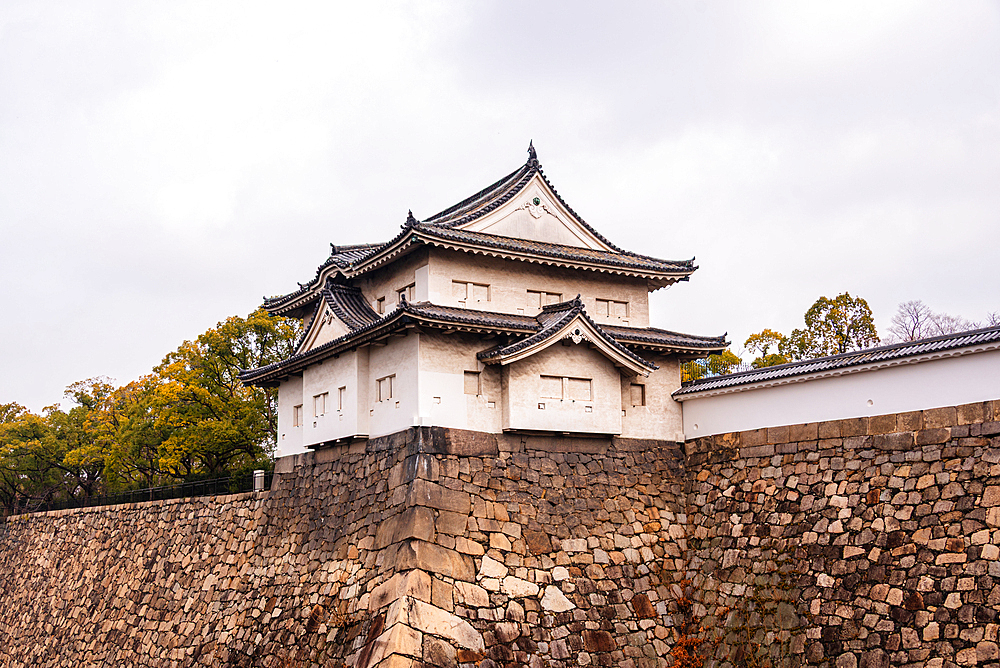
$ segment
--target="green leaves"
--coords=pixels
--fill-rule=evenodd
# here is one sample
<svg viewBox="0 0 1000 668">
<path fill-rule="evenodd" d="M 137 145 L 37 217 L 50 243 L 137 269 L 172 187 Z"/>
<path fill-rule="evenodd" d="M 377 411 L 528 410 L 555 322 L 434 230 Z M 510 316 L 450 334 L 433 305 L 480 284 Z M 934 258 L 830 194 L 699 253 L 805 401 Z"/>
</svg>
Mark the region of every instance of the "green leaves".
<svg viewBox="0 0 1000 668">
<path fill-rule="evenodd" d="M 691 361 L 681 365 L 682 377 L 682 382 L 701 378 L 728 374 L 741 370 L 742 360 L 727 348 L 720 354 L 710 355 L 706 358 Z"/>
<path fill-rule="evenodd" d="M 781 333 L 766 328 L 760 332 L 752 335 L 745 341 L 744 346 L 749 352 L 758 354 L 751 364 L 753 368 L 762 368 L 786 363 L 790 361 L 786 356 L 779 353 L 769 353 L 769 349 L 773 346 L 779 351 L 787 338 Z"/>
<path fill-rule="evenodd" d="M 860 297 L 852 297 L 846 291 L 833 299 L 820 297 L 804 315 L 805 329 L 795 329 L 779 346 L 779 353 L 794 361 L 838 354 L 872 347 L 878 344 L 879 340 L 871 310 L 866 301 Z"/>
<path fill-rule="evenodd" d="M 880 344 L 870 307 L 864 299 L 845 292 L 832 299 L 821 297 L 804 314 L 805 328 L 793 330 L 789 336 L 768 328 L 749 336 L 743 345 L 748 352 L 758 354 L 750 366 L 756 369 L 868 348 Z M 739 357 L 728 349 L 720 355 L 711 355 L 706 358 L 682 364 L 682 382 L 740 371 L 745 368 Z"/>
<path fill-rule="evenodd" d="M 16 403 L 0 405 L 0 500 L 10 512 L 50 498 L 84 497 L 176 482 L 180 479 L 222 477 L 231 472 L 268 467 L 268 457 L 273 453 L 276 430 L 276 391 L 244 387 L 237 377 L 241 370 L 266 365 L 289 356 L 299 333 L 297 321 L 276 318 L 259 309 L 246 318 L 230 317 L 192 341 L 185 341 L 148 375 L 117 388 L 107 378 L 95 378 L 71 384 L 64 394 L 73 406 L 65 411 L 55 405 L 37 416 Z"/>
</svg>

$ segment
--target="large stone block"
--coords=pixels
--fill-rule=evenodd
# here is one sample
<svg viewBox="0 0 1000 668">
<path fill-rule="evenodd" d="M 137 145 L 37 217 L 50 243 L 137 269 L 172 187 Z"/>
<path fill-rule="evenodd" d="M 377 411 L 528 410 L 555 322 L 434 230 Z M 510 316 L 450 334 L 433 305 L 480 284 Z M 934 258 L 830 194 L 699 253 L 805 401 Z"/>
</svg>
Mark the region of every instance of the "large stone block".
<svg viewBox="0 0 1000 668">
<path fill-rule="evenodd" d="M 404 504 L 408 506 L 423 506 L 468 516 L 471 510 L 471 499 L 469 493 L 450 489 L 422 479 L 418 479 L 409 483 Z"/>
<path fill-rule="evenodd" d="M 392 554 L 387 556 L 382 565 L 383 569 L 391 567 L 397 570 L 419 569 L 470 582 L 475 579 L 475 571 L 473 561 L 471 557 L 435 544 L 419 540 L 408 540 L 398 544 Z"/>
<path fill-rule="evenodd" d="M 893 451 L 898 450 L 907 450 L 912 449 L 915 445 L 915 440 L 913 432 L 897 432 L 895 433 L 873 435 L 873 442 L 876 449 Z"/>
<path fill-rule="evenodd" d="M 376 587 L 369 598 L 368 608 L 373 612 L 405 596 L 409 596 L 427 602 L 431 602 L 431 577 L 426 573 L 419 570 L 414 570 L 403 573 L 396 573 L 387 581 Z"/>
<path fill-rule="evenodd" d="M 435 522 L 433 509 L 421 506 L 412 506 L 384 520 L 379 526 L 376 533 L 375 542 L 376 549 L 383 549 L 389 545 L 406 539 L 415 538 L 426 541 L 431 541 L 435 533 Z"/>
<path fill-rule="evenodd" d="M 928 429 L 953 426 L 958 424 L 958 413 L 955 407 L 940 408 L 930 409 L 923 411 L 924 427 Z"/>
<path fill-rule="evenodd" d="M 422 633 L 440 637 L 451 641 L 461 648 L 482 653 L 485 649 L 483 637 L 474 627 L 465 620 L 453 614 L 429 604 L 409 597 L 404 597 L 391 606 L 386 616 L 386 626 L 391 628 L 395 624 L 403 624 Z"/>
</svg>

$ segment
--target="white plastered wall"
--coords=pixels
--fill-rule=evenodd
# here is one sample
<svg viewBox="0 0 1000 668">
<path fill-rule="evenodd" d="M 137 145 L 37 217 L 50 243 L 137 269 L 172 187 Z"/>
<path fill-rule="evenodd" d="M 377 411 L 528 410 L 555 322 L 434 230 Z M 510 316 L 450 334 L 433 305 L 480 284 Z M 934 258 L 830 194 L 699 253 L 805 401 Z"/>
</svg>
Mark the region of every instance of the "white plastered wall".
<svg viewBox="0 0 1000 668">
<path fill-rule="evenodd" d="M 376 303 L 379 298 L 385 298 L 385 314 L 394 308 L 397 301 L 397 291 L 411 284 L 415 284 L 413 301 L 421 301 L 421 296 L 426 294 L 426 269 L 428 254 L 427 249 L 418 249 L 403 257 L 389 263 L 389 265 L 366 274 L 354 282 L 371 306 L 377 311 Z"/>
<path fill-rule="evenodd" d="M 277 457 L 306 452 L 303 442 L 303 427 L 294 426 L 293 414 L 294 406 L 303 404 L 303 380 L 300 376 L 290 378 L 280 383 L 278 391 L 278 416 Z"/>
<path fill-rule="evenodd" d="M 830 420 L 879 415 L 958 405 L 1000 398 L 1000 351 L 993 350 L 833 376 L 712 396 L 677 397 L 683 401 L 684 435 L 688 439 L 715 434 Z"/>
<path fill-rule="evenodd" d="M 630 377 L 622 376 L 621 383 L 623 416 L 621 437 L 677 441 L 683 441 L 682 406 L 672 398 L 671 394 L 680 387 L 680 374 L 679 365 L 676 355 L 647 357 L 660 367 L 645 378 L 638 376 Z M 632 406 L 631 387 L 632 383 L 645 385 L 646 406 Z"/>
<path fill-rule="evenodd" d="M 418 368 L 420 335 L 413 331 L 404 336 L 392 336 L 386 341 L 386 345 L 374 345 L 369 347 L 369 379 L 367 393 L 369 409 L 369 435 L 373 437 L 394 433 L 419 423 L 419 412 L 418 399 L 419 395 Z M 394 376 L 392 399 L 377 400 L 377 381 L 390 375 Z"/>
<path fill-rule="evenodd" d="M 460 333 L 449 335 L 433 332 L 425 332 L 420 335 L 419 415 L 421 424 L 497 433 L 502 429 L 502 411 L 500 373 L 497 367 L 483 365 L 476 357 L 478 352 L 489 347 L 490 343 L 476 335 Z M 479 373 L 479 394 L 466 394 L 465 389 L 465 371 Z"/>
<path fill-rule="evenodd" d="M 366 370 L 359 363 L 359 351 L 348 351 L 336 357 L 331 357 L 318 364 L 309 367 L 304 371 L 302 393 L 304 401 L 305 423 L 303 430 L 303 446 L 308 446 L 342 438 L 368 434 L 366 430 L 359 429 L 359 414 L 363 408 L 359 400 L 367 387 L 368 381 Z M 322 415 L 315 415 L 315 396 L 327 393 L 326 412 Z M 344 406 L 340 408 L 340 388 L 344 388 Z"/>
<path fill-rule="evenodd" d="M 589 347 L 586 343 L 565 345 L 561 341 L 531 356 L 503 367 L 504 429 L 610 434 L 620 434 L 622 429 L 621 410 L 621 375 L 617 369 L 605 356 Z M 541 375 L 592 379 L 592 401 L 547 398 L 542 396 Z"/>
<path fill-rule="evenodd" d="M 440 305 L 533 316 L 538 314 L 538 308 L 530 306 L 528 290 L 559 294 L 564 301 L 580 295 L 588 314 L 599 324 L 610 324 L 637 327 L 649 326 L 648 285 L 644 279 L 547 266 L 440 249 L 432 249 L 428 265 L 428 287 L 426 299 Z M 463 303 L 454 294 L 453 281 L 490 285 L 488 301 Z M 628 317 L 610 317 L 598 315 L 597 299 L 612 300 L 628 303 Z"/>
</svg>

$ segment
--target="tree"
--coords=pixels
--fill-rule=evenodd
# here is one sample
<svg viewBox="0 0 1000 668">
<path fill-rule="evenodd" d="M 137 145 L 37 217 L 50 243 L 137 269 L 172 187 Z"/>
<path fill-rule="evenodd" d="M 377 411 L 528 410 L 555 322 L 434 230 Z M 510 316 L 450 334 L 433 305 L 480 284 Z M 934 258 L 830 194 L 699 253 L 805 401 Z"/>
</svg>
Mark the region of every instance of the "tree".
<svg viewBox="0 0 1000 668">
<path fill-rule="evenodd" d="M 729 374 L 741 370 L 742 360 L 728 348 L 720 354 L 714 354 L 704 358 L 690 361 L 681 366 L 682 376 L 682 381 L 696 380 L 702 378 Z"/>
<path fill-rule="evenodd" d="M 59 451 L 64 453 L 58 465 L 70 479 L 66 491 L 68 496 L 78 496 L 91 497 L 98 493 L 103 480 L 105 453 L 99 444 L 95 430 L 97 424 L 95 416 L 106 399 L 115 389 L 110 378 L 98 377 L 77 382 L 67 387 L 64 396 L 75 404 L 68 412 L 55 407 L 47 409 L 47 421 L 59 445 Z"/>
<path fill-rule="evenodd" d="M 974 322 L 958 316 L 934 312 L 920 300 L 914 300 L 901 303 L 892 318 L 889 330 L 889 342 L 904 342 L 956 333 L 1000 324 L 1000 313 L 994 312 L 988 313 L 985 322 Z"/>
<path fill-rule="evenodd" d="M 779 347 L 779 353 L 793 360 L 808 359 L 868 348 L 878 344 L 879 340 L 871 310 L 866 301 L 860 297 L 856 298 L 845 292 L 832 299 L 820 297 L 804 315 L 805 329 L 794 329 Z"/>
<path fill-rule="evenodd" d="M 261 309 L 246 318 L 231 317 L 192 341 L 185 342 L 174 352 L 169 354 L 155 371 L 159 379 L 153 399 L 153 408 L 157 415 L 156 425 L 169 434 L 160 446 L 160 468 L 177 477 L 206 477 L 217 476 L 227 471 L 251 468 L 261 464 L 273 451 L 276 441 L 276 392 L 272 389 L 245 387 L 238 377 L 241 370 L 264 366 L 288 357 L 299 332 L 291 320 L 271 316 Z"/>
<path fill-rule="evenodd" d="M 139 487 L 151 487 L 171 480 L 160 468 L 160 446 L 169 436 L 169 430 L 162 422 L 158 423 L 156 408 L 156 392 L 161 380 L 154 374 L 149 374 L 116 389 L 106 397 L 99 410 L 93 417 L 95 441 L 104 453 L 105 463 L 105 483 L 109 492 Z"/>
<path fill-rule="evenodd" d="M 769 350 L 773 345 L 777 351 L 782 345 L 786 338 L 782 333 L 766 328 L 760 332 L 753 334 L 744 342 L 744 347 L 752 353 L 756 352 L 758 355 L 751 364 L 753 368 L 762 368 L 786 363 L 791 360 L 777 352 L 769 354 Z"/>
</svg>

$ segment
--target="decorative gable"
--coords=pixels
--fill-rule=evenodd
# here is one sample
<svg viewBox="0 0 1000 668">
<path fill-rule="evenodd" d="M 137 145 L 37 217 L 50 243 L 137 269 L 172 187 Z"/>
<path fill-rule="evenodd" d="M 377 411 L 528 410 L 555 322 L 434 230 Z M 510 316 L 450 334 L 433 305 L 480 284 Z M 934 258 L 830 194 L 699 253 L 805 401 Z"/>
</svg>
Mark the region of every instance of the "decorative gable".
<svg viewBox="0 0 1000 668">
<path fill-rule="evenodd" d="M 525 186 L 515 196 L 498 208 L 481 217 L 463 224 L 455 225 L 456 229 L 527 240 L 606 251 L 613 251 L 612 247 L 601 240 L 578 221 L 562 203 L 539 172 L 536 171 Z"/>
<path fill-rule="evenodd" d="M 378 320 L 379 316 L 371 307 L 357 288 L 336 284 L 328 280 L 321 292 L 314 314 L 296 348 L 295 353 L 301 354 L 360 329 Z"/>
<path fill-rule="evenodd" d="M 644 359 L 618 343 L 589 318 L 578 295 L 575 299 L 544 307 L 537 320 L 543 326 L 537 333 L 514 343 L 478 353 L 478 358 L 486 364 L 508 365 L 536 354 L 557 343 L 564 342 L 575 344 L 586 343 L 611 361 L 622 373 L 646 377 L 657 368 L 655 364 Z"/>
</svg>

